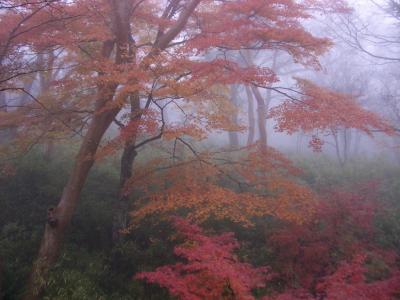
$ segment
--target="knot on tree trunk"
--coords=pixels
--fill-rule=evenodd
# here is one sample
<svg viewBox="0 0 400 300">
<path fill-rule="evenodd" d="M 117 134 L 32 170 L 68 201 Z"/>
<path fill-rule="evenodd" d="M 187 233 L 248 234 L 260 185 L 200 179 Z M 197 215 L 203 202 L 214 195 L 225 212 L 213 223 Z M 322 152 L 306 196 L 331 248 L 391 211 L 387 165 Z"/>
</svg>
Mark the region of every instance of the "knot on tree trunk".
<svg viewBox="0 0 400 300">
<path fill-rule="evenodd" d="M 49 207 L 47 211 L 47 216 L 46 220 L 47 224 L 49 224 L 50 227 L 55 228 L 57 226 L 58 222 L 58 220 L 56 216 L 56 209 L 53 207 Z"/>
</svg>

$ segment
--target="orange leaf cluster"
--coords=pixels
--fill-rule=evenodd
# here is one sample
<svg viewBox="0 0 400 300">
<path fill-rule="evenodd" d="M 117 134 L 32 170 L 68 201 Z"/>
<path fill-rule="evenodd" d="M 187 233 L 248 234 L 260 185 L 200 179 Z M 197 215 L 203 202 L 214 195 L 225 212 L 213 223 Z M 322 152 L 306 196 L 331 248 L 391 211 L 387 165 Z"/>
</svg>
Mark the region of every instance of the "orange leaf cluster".
<svg viewBox="0 0 400 300">
<path fill-rule="evenodd" d="M 137 208 L 131 214 L 135 223 L 149 215 L 167 215 L 181 212 L 190 219 L 198 223 L 204 222 L 210 218 L 224 219 L 250 226 L 255 217 L 274 216 L 285 220 L 302 223 L 314 212 L 315 197 L 311 191 L 305 186 L 296 182 L 291 178 L 297 170 L 277 152 L 270 150 L 260 153 L 258 149 L 254 147 L 237 159 L 230 159 L 204 154 L 178 164 L 167 167 L 165 172 L 156 174 L 157 178 L 153 178 L 149 187 L 143 191 L 144 182 L 134 177 L 131 182 L 135 182 L 136 186 L 130 188 L 140 189 L 144 192 L 144 196 Z"/>
</svg>

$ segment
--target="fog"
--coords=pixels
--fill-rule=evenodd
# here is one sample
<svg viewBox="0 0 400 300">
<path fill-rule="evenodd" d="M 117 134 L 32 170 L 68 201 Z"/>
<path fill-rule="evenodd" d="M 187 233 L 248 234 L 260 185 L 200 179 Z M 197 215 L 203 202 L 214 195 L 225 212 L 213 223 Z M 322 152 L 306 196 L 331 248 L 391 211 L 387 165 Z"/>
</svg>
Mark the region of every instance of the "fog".
<svg viewBox="0 0 400 300">
<path fill-rule="evenodd" d="M 293 62 L 283 53 L 278 52 L 278 60 L 274 70 L 281 80 L 273 85 L 295 89 L 293 76 L 309 79 L 319 84 L 335 91 L 354 95 L 362 106 L 390 120 L 397 129 L 398 123 L 398 98 L 397 94 L 399 53 L 398 22 L 397 16 L 393 16 L 385 1 L 349 1 L 353 9 L 351 14 L 345 16 L 339 15 L 324 17 L 312 22 L 308 25 L 313 33 L 323 36 L 327 35 L 334 40 L 334 44 L 326 55 L 320 58 L 321 69 L 314 70 Z M 396 137 L 389 137 L 376 131 L 372 136 L 350 129 L 348 134 L 353 136 L 348 149 L 351 157 L 385 157 L 398 162 L 399 145 Z M 308 142 L 312 133 L 296 133 L 289 135 L 275 130 L 276 122 L 267 117 L 268 144 L 289 153 L 293 152 L 305 154 L 309 154 L 313 151 L 308 146 Z M 248 112 L 245 93 L 242 88 L 239 92 L 238 111 L 238 122 L 244 126 L 248 126 L 247 118 Z M 268 91 L 263 91 L 263 96 L 270 104 L 270 108 L 280 104 L 286 98 L 273 91 L 268 100 Z M 209 137 L 211 143 L 222 145 L 229 143 L 228 133 L 216 132 Z M 321 154 L 336 157 L 335 146 L 332 137 L 325 137 L 326 144 Z M 272 53 L 257 53 L 257 59 L 262 65 L 271 68 Z M 241 145 L 245 145 L 249 131 L 245 129 L 238 133 Z M 259 133 L 256 127 L 256 138 Z"/>
</svg>

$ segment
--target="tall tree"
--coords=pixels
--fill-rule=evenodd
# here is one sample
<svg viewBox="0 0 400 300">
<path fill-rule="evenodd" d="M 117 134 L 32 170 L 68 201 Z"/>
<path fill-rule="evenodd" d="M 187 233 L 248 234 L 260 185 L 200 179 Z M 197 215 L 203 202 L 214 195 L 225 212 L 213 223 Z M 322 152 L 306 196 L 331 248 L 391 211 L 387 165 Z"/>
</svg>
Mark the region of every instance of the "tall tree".
<svg viewBox="0 0 400 300">
<path fill-rule="evenodd" d="M 58 256 L 64 237 L 67 226 L 70 222 L 89 171 L 94 163 L 94 156 L 104 133 L 119 112 L 120 108 L 114 107 L 107 109 L 106 105 L 112 102 L 118 83 L 107 83 L 102 84 L 98 83 L 98 98 L 95 102 L 95 112 L 84 137 L 75 164 L 57 207 L 49 209 L 44 235 L 40 246 L 39 253 L 32 272 L 30 286 L 25 296 L 26 299 L 37 299 L 41 294 L 44 287 L 43 278 L 46 278 L 49 268 L 54 264 Z M 130 15 L 133 3 L 130 1 L 109 1 L 110 15 L 109 14 L 111 40 L 107 40 L 102 43 L 101 58 L 110 60 L 114 47 L 115 51 L 114 64 L 119 65 L 129 62 L 129 55 L 128 50 L 131 44 L 130 19 Z"/>
</svg>

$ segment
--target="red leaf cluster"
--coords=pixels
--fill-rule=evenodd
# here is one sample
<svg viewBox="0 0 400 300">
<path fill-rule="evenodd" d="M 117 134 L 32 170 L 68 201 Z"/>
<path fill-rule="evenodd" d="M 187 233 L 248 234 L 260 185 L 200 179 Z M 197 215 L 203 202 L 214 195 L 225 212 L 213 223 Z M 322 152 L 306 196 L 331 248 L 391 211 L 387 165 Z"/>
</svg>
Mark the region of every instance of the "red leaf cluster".
<svg viewBox="0 0 400 300">
<path fill-rule="evenodd" d="M 373 300 L 384 299 L 394 299 L 394 294 L 399 293 L 400 283 L 399 273 L 394 266 L 395 257 L 390 253 L 379 248 L 374 242 L 374 219 L 379 209 L 376 200 L 377 183 L 372 182 L 360 185 L 351 192 L 341 189 L 325 191 L 327 195 L 317 208 L 315 216 L 309 223 L 301 225 L 297 224 L 290 225 L 275 233 L 271 239 L 277 254 L 276 264 L 280 270 L 280 277 L 289 285 L 289 290 L 279 295 L 264 299 L 333 299 L 369 299 Z M 389 278 L 379 281 L 368 282 L 366 278 L 367 271 L 366 262 L 371 259 L 377 259 L 383 262 L 391 273 Z"/>
<path fill-rule="evenodd" d="M 332 300 L 350 299 L 355 300 L 364 300 L 368 299 L 373 300 L 391 300 L 395 298 L 395 294 L 399 295 L 400 291 L 400 273 L 396 273 L 390 278 L 385 280 L 369 283 L 366 282 L 365 274 L 367 270 L 364 265 L 367 256 L 362 254 L 357 254 L 351 262 L 342 262 L 335 273 L 329 276 L 325 277 L 323 281 L 317 286 L 317 292 L 322 295 L 327 299 Z"/>
<path fill-rule="evenodd" d="M 240 262 L 233 252 L 239 245 L 231 233 L 227 233 L 217 236 L 206 236 L 198 226 L 193 225 L 182 219 L 175 219 L 175 226 L 186 239 L 184 244 L 175 248 L 175 254 L 187 262 L 160 267 L 153 272 L 142 272 L 135 277 L 152 283 L 156 283 L 163 287 L 167 288 L 171 294 L 183 300 L 222 299 L 254 299 L 250 291 L 255 288 L 264 287 L 268 277 L 266 268 L 254 268 L 249 264 Z"/>
<path fill-rule="evenodd" d="M 334 133 L 340 129 L 345 129 L 352 128 L 357 129 L 371 136 L 374 130 L 390 134 L 394 133 L 392 126 L 386 121 L 373 112 L 367 110 L 360 106 L 352 95 L 341 94 L 316 85 L 304 79 L 297 79 L 297 83 L 303 94 L 301 98 L 297 101 L 290 99 L 271 109 L 269 116 L 277 122 L 275 129 L 280 132 L 286 132 L 290 134 L 300 131 L 314 134 L 310 146 L 319 151 L 322 145 L 316 138 L 318 134 L 330 134 Z"/>
</svg>

